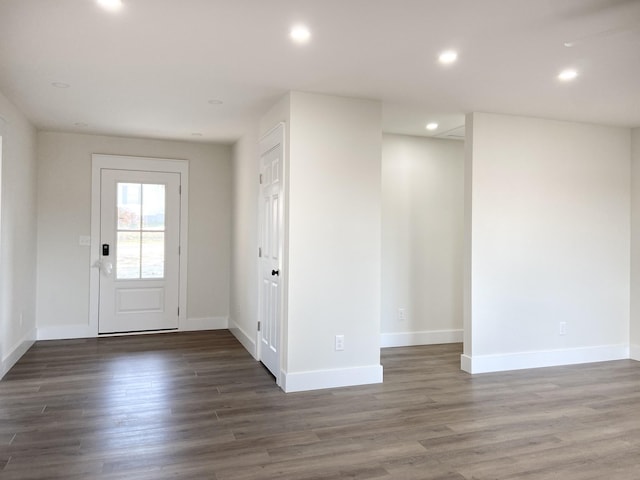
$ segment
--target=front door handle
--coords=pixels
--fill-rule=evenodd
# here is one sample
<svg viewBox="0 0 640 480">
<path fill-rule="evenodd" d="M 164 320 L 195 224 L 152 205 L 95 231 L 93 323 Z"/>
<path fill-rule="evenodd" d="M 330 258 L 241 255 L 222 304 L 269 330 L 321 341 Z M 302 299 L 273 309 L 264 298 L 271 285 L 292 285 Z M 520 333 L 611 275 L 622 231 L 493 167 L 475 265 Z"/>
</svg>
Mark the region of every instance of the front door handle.
<svg viewBox="0 0 640 480">
<path fill-rule="evenodd" d="M 271 274 L 273 275 L 271 276 L 279 276 L 279 270 L 272 270 Z"/>
<path fill-rule="evenodd" d="M 112 272 L 113 268 L 113 264 L 111 262 L 100 259 L 96 261 L 93 265 L 93 267 L 97 268 L 106 276 L 110 276 Z"/>
</svg>

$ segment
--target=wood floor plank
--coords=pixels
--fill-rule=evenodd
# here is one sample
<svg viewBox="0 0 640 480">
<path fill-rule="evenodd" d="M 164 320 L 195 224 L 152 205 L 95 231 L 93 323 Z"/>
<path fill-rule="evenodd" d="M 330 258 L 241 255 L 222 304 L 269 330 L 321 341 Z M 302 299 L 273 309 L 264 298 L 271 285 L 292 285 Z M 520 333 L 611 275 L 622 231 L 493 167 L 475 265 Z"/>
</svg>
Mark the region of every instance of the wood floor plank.
<svg viewBox="0 0 640 480">
<path fill-rule="evenodd" d="M 134 480 L 189 479 L 238 480 L 286 479 L 297 480 L 337 479 L 506 480 L 596 480 L 636 480 L 640 469 L 640 364 L 630 360 L 470 376 L 459 369 L 460 344 L 384 349 L 381 354 L 385 383 L 284 395 L 275 385 L 272 376 L 246 352 L 228 331 L 138 336 L 37 342 L 0 382 L 0 479 Z"/>
</svg>

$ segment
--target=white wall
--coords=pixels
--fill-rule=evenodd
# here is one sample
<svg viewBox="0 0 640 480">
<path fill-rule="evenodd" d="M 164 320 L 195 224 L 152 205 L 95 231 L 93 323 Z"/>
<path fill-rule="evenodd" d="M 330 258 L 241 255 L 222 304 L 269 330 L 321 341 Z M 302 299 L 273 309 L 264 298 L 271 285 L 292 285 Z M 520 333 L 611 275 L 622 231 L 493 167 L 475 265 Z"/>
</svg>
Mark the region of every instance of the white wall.
<svg viewBox="0 0 640 480">
<path fill-rule="evenodd" d="M 256 344 L 258 313 L 258 278 L 259 274 L 257 253 L 258 249 L 258 177 L 259 173 L 258 154 L 258 131 L 256 126 L 248 126 L 246 134 L 234 144 L 232 172 L 233 185 L 232 212 L 232 232 L 230 312 L 229 327 L 231 331 L 252 355 L 256 357 Z"/>
<path fill-rule="evenodd" d="M 256 344 L 257 340 L 259 268 L 257 255 L 259 243 L 258 212 L 259 178 L 259 153 L 258 149 L 259 139 L 280 122 L 284 122 L 287 139 L 290 120 L 290 95 L 287 93 L 278 100 L 261 118 L 246 126 L 245 134 L 234 144 L 233 151 L 232 252 L 230 306 L 229 328 L 234 335 L 253 356 L 257 356 Z M 283 328 L 283 338 L 287 338 L 286 305 L 282 314 Z M 286 340 L 281 347 L 282 357 L 287 358 Z M 286 165 L 288 155 L 288 143 L 284 149 Z M 283 286 L 286 295 L 286 284 L 283 278 Z M 285 180 L 285 196 L 287 187 Z M 283 264 L 283 272 L 287 268 Z"/>
<path fill-rule="evenodd" d="M 472 277 L 471 273 L 472 261 L 472 213 L 473 161 L 473 146 L 474 130 L 473 125 L 474 115 L 467 115 L 465 125 L 465 144 L 464 151 L 465 155 L 464 166 L 464 232 L 463 255 L 463 355 L 462 360 L 467 359 L 473 354 L 473 325 L 471 316 L 472 298 Z M 463 364 L 463 369 L 471 367 Z"/>
<path fill-rule="evenodd" d="M 381 320 L 382 346 L 395 346 L 458 342 L 462 342 L 463 205 L 464 189 L 464 142 L 398 135 L 384 135 L 382 145 L 382 315 Z M 398 312 L 401 307 L 405 312 L 405 320 L 400 320 Z"/>
<path fill-rule="evenodd" d="M 285 362 L 287 391 L 343 384 L 369 383 L 382 380 L 382 370 L 379 363 L 381 238 L 381 107 L 380 102 L 296 92 L 291 92 L 290 99 L 288 222 L 288 357 Z M 345 335 L 345 351 L 334 351 L 334 337 L 339 334 Z"/>
<path fill-rule="evenodd" d="M 181 325 L 181 329 L 204 328 L 226 328 L 229 309 L 230 248 L 231 233 L 231 146 L 48 132 L 39 132 L 38 137 L 38 290 L 37 313 L 39 338 L 68 337 L 69 325 L 87 325 L 89 310 L 89 249 L 78 245 L 79 235 L 90 235 L 91 175 L 91 154 L 97 153 L 184 159 L 189 160 L 189 216 L 187 325 Z"/>
<path fill-rule="evenodd" d="M 284 372 L 283 388 L 287 391 L 307 390 L 335 386 L 378 382 L 382 380 L 382 368 L 379 362 L 381 237 L 381 108 L 378 102 L 295 92 L 290 92 L 279 100 L 258 122 L 258 135 L 253 134 L 253 126 L 234 146 L 234 184 L 233 263 L 230 324 L 232 331 L 251 353 L 255 355 L 258 275 L 257 249 L 258 243 L 258 161 L 257 140 L 280 122 L 285 122 L 285 248 L 288 252 L 282 265 L 285 303 L 283 318 L 282 368 Z M 333 342 L 338 334 L 345 335 L 345 350 L 336 353 Z"/>
<path fill-rule="evenodd" d="M 36 216 L 36 133 L 34 128 L 19 110 L 0 93 L 0 136 L 2 136 L 1 206 L 0 249 L 0 379 L 29 347 L 35 338 L 36 317 L 35 313 L 36 279 L 36 237 L 37 233 Z"/>
<path fill-rule="evenodd" d="M 625 129 L 511 116 L 475 113 L 467 124 L 471 130 L 471 232 L 471 261 L 470 324 L 464 328 L 472 328 L 472 355 L 463 358 L 463 368 L 474 372 L 510 369 L 628 357 L 630 302 L 629 270 L 630 258 L 630 132 Z M 560 322 L 566 322 L 567 335 L 559 335 Z"/>
<path fill-rule="evenodd" d="M 631 330 L 630 328 L 631 357 L 640 361 L 640 128 L 635 128 L 631 134 L 631 213 L 632 217 L 631 226 Z"/>
</svg>

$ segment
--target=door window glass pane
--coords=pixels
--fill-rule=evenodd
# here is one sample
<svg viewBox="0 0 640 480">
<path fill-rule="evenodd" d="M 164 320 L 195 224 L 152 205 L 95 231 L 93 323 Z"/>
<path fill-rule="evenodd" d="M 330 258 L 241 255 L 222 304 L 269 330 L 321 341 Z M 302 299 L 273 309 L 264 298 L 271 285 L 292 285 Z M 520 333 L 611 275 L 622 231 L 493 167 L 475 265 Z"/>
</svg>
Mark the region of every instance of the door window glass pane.
<svg viewBox="0 0 640 480">
<path fill-rule="evenodd" d="M 117 279 L 136 279 L 140 278 L 140 267 L 141 237 L 140 232 L 123 231 L 117 233 L 117 269 Z"/>
<path fill-rule="evenodd" d="M 144 201 L 142 209 L 143 215 L 143 230 L 154 230 L 163 231 L 165 228 L 165 185 L 153 184 L 143 184 L 143 195 Z"/>
<path fill-rule="evenodd" d="M 118 226 L 118 230 L 138 230 L 140 227 L 141 205 L 142 195 L 140 184 L 122 183 L 118 183 L 117 190 L 117 204 Z"/>
<path fill-rule="evenodd" d="M 164 255 L 165 251 L 164 244 L 164 232 L 142 232 L 142 239 L 141 272 L 141 278 L 163 278 L 164 274 Z"/>
</svg>

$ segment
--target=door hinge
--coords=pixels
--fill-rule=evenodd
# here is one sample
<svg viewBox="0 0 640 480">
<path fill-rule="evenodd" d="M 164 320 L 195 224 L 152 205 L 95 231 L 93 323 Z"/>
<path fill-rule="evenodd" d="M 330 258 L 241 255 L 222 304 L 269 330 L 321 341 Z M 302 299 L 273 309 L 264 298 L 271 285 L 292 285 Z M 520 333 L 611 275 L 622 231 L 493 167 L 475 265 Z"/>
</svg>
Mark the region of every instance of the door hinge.
<svg viewBox="0 0 640 480">
<path fill-rule="evenodd" d="M 182 192 L 182 188 L 180 184 L 179 186 L 179 194 L 180 196 Z"/>
<path fill-rule="evenodd" d="M 178 306 L 177 311 L 178 317 L 180 314 L 180 306 L 179 308 Z"/>
<path fill-rule="evenodd" d="M 262 256 L 262 251 L 261 247 L 259 247 L 258 251 L 258 255 L 260 259 Z"/>
<path fill-rule="evenodd" d="M 263 182 L 263 176 L 261 173 L 259 176 L 259 183 L 262 184 Z"/>
<path fill-rule="evenodd" d="M 261 330 L 261 323 L 259 320 L 258 325 L 257 331 L 260 332 Z"/>
<path fill-rule="evenodd" d="M 178 255 L 181 255 L 181 246 L 178 246 Z"/>
</svg>

